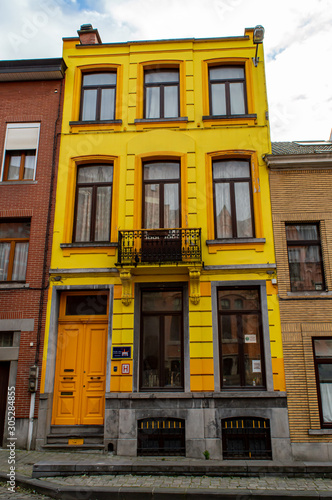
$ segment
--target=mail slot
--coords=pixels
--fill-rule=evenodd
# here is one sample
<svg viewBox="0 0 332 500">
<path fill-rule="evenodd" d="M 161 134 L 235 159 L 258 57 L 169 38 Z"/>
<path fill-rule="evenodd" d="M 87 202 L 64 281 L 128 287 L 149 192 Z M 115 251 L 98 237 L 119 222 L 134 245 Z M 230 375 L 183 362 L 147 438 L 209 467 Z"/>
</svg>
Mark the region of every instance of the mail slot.
<svg viewBox="0 0 332 500">
<path fill-rule="evenodd" d="M 73 392 L 61 392 L 61 396 L 72 396 L 73 394 Z"/>
</svg>

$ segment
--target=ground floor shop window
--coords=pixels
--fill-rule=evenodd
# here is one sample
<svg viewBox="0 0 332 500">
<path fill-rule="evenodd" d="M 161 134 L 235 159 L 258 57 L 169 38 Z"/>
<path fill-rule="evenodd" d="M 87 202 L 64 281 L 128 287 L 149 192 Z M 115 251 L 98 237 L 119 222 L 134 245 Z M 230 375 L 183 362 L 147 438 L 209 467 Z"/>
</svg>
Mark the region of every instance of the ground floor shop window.
<svg viewBox="0 0 332 500">
<path fill-rule="evenodd" d="M 154 289 L 142 290 L 141 295 L 141 318 L 140 365 L 140 388 L 143 390 L 182 390 L 184 385 L 183 366 L 183 306 L 182 289 L 175 288 L 162 290 Z"/>
<path fill-rule="evenodd" d="M 332 427 L 332 338 L 328 338 L 314 338 L 313 341 L 315 366 L 318 395 L 321 419 L 322 426 L 327 427 Z"/>
<path fill-rule="evenodd" d="M 222 389 L 233 388 L 260 388 L 265 387 L 264 360 L 263 349 L 261 308 L 259 288 L 236 287 L 232 288 L 218 288 L 219 337 L 221 376 L 221 385 Z"/>
<path fill-rule="evenodd" d="M 222 433 L 223 455 L 223 459 L 272 459 L 270 428 L 270 423 L 268 419 L 253 417 L 238 417 L 236 418 L 228 418 L 222 420 Z"/>
<path fill-rule="evenodd" d="M 161 418 L 148 418 L 138 421 L 138 448 L 137 452 L 139 456 L 146 455 L 152 455 L 156 456 L 161 455 L 176 455 L 185 456 L 185 422 L 183 419 Z"/>
</svg>

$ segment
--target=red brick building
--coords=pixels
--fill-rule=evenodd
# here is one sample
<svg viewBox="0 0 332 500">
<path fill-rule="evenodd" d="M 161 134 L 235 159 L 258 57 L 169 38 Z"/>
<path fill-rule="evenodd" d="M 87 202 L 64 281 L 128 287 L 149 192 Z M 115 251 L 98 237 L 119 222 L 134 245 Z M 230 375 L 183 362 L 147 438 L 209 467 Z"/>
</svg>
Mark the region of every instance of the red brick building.
<svg viewBox="0 0 332 500">
<path fill-rule="evenodd" d="M 65 67 L 63 59 L 42 59 L 38 60 L 0 61 L 0 156 L 1 160 L 0 183 L 0 445 L 6 445 L 8 426 L 6 420 L 8 387 L 15 387 L 16 427 L 17 447 L 26 448 L 33 447 L 35 428 L 33 424 L 38 412 L 38 399 L 36 395 L 36 380 L 40 372 L 47 298 L 48 272 L 53 219 L 59 135 L 62 110 L 62 89 Z"/>
</svg>

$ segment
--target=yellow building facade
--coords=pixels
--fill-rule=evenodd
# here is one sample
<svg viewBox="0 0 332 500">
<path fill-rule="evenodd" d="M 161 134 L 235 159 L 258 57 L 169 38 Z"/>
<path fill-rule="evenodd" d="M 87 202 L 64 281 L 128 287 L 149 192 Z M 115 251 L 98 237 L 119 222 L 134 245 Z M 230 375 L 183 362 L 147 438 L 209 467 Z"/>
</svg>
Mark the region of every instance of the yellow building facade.
<svg viewBox="0 0 332 500">
<path fill-rule="evenodd" d="M 78 37 L 64 39 L 63 57 L 68 68 L 66 74 L 47 320 L 46 324 L 37 446 L 61 446 L 99 447 L 121 455 L 172 454 L 200 457 L 206 449 L 212 458 L 289 458 L 289 436 L 268 174 L 262 156 L 271 152 L 262 45 L 253 43 L 254 29 L 246 29 L 243 37 L 171 40 L 102 44 L 98 31 L 87 25 L 78 30 Z M 252 448 L 252 435 L 257 444 Z"/>
</svg>

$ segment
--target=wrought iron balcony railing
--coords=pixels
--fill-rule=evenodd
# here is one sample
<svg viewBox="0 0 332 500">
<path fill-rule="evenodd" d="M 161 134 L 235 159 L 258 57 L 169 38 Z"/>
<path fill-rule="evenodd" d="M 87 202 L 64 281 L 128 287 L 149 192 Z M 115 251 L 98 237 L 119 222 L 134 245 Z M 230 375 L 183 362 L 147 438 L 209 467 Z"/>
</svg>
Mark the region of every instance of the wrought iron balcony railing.
<svg viewBox="0 0 332 500">
<path fill-rule="evenodd" d="M 155 263 L 159 264 L 172 263 L 201 263 L 201 229 L 175 228 L 177 229 L 146 229 L 126 231 L 119 231 L 118 256 L 118 265 L 127 265 L 148 264 Z"/>
</svg>

